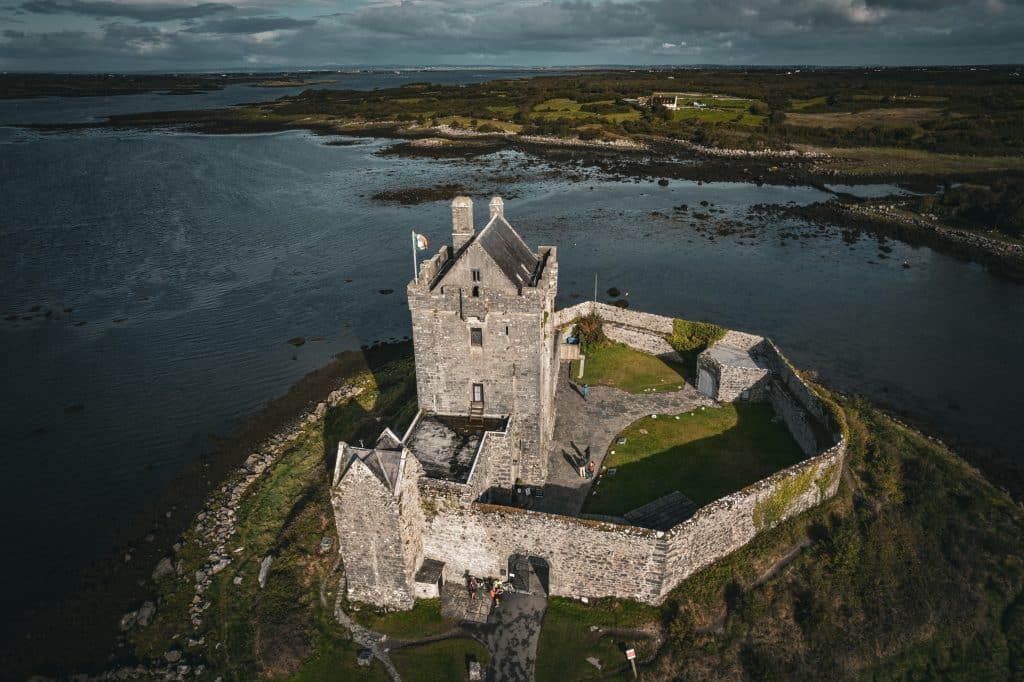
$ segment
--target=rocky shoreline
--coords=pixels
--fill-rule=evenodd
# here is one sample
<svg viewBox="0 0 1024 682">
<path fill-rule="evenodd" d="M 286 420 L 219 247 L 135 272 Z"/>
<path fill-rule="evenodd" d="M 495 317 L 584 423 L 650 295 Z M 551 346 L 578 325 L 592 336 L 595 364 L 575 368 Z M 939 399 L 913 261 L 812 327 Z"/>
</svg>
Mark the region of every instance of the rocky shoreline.
<svg viewBox="0 0 1024 682">
<path fill-rule="evenodd" d="M 138 665 L 127 652 L 126 632 L 153 618 L 158 607 L 155 598 L 155 581 L 177 575 L 178 563 L 173 557 L 181 549 L 184 536 L 193 528 L 211 541 L 204 569 L 208 578 L 229 554 L 219 539 L 227 540 L 233 527 L 232 499 L 236 505 L 247 488 L 263 474 L 295 434 L 313 419 L 320 419 L 329 401 L 345 399 L 337 391 L 355 376 L 412 354 L 410 342 L 374 345 L 363 350 L 340 352 L 330 364 L 306 375 L 281 396 L 242 423 L 229 438 L 221 440 L 210 452 L 196 458 L 150 505 L 128 521 L 126 535 L 136 539 L 119 547 L 83 575 L 69 577 L 71 595 L 40 606 L 18 631 L 22 644 L 15 640 L 0 662 L 5 672 L 20 679 L 39 674 L 61 679 L 77 675 L 82 679 L 143 679 L 133 671 L 147 670 L 146 675 L 177 674 L 178 661 L 167 670 Z M 50 653 L 58 641 L 62 652 L 58 659 Z M 197 574 L 195 584 L 209 583 Z M 197 614 L 201 616 L 203 601 L 199 601 Z"/>
</svg>

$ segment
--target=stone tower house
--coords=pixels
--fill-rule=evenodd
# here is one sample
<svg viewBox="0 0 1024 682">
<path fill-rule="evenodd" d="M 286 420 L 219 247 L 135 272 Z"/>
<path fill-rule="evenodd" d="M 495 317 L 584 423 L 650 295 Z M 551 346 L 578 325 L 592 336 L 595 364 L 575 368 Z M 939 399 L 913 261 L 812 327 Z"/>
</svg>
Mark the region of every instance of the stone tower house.
<svg viewBox="0 0 1024 682">
<path fill-rule="evenodd" d="M 506 221 L 501 197 L 490 200 L 488 221 L 479 232 L 475 230 L 472 199 L 459 196 L 452 201 L 452 242 L 422 264 L 407 290 L 412 321 L 419 406 L 424 412 L 470 418 L 508 417 L 516 421 L 518 442 L 513 444 L 511 476 L 528 484 L 543 484 L 547 477 L 547 448 L 554 425 L 553 399 L 557 374 L 557 336 L 552 317 L 557 289 L 557 262 L 555 246 L 541 246 L 535 253 Z"/>
<path fill-rule="evenodd" d="M 423 559 L 423 531 L 424 521 L 417 484 L 423 470 L 416 457 L 387 429 L 373 448 L 356 448 L 341 442 L 339 446 L 331 494 L 339 540 L 339 550 L 344 558 L 348 599 L 402 609 L 410 609 L 414 602 L 413 586 L 415 573 Z"/>
</svg>

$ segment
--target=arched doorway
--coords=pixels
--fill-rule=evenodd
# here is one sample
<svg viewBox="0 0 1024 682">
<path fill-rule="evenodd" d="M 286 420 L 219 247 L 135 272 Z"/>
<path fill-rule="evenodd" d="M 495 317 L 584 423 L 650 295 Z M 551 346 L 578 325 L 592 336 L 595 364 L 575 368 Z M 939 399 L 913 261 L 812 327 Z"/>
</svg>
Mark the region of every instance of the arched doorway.
<svg viewBox="0 0 1024 682">
<path fill-rule="evenodd" d="M 532 555 L 516 554 L 510 556 L 508 562 L 508 570 L 509 580 L 516 590 L 534 593 L 541 591 L 545 594 L 549 594 L 550 584 L 550 566 L 546 559 Z"/>
</svg>

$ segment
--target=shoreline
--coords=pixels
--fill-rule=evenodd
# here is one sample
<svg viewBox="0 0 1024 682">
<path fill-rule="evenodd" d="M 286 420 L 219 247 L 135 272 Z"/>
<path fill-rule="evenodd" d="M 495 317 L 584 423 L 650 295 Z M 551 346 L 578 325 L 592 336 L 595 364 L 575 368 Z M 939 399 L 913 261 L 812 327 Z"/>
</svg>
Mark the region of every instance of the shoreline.
<svg viewBox="0 0 1024 682">
<path fill-rule="evenodd" d="M 0 664 L 8 674 L 62 676 L 103 671 L 135 662 L 124 657 L 125 641 L 119 625 L 123 616 L 153 598 L 153 571 L 162 558 L 173 553 L 173 547 L 195 523 L 198 515 L 226 484 L 235 479 L 250 454 L 284 440 L 284 435 L 302 426 L 307 418 L 327 396 L 358 374 L 412 355 L 411 341 L 377 344 L 362 350 L 341 352 L 325 366 L 307 373 L 285 392 L 248 417 L 227 436 L 214 441 L 209 449 L 184 465 L 179 474 L 142 509 L 132 511 L 119 537 L 124 538 L 116 549 L 69 578 L 67 589 L 48 601 L 31 605 L 24 623 L 20 613 L 8 621 L 9 632 L 5 633 L 10 649 L 0 654 Z M 54 642 L 60 642 L 64 658 L 56 661 L 51 653 Z"/>
<path fill-rule="evenodd" d="M 193 584 L 200 600 L 213 575 L 233 561 L 224 544 L 233 531 L 234 511 L 249 486 L 274 466 L 284 449 L 303 432 L 304 427 L 321 419 L 329 406 L 335 406 L 354 393 L 351 380 L 368 371 L 412 356 L 411 342 L 407 341 L 340 353 L 328 365 L 307 374 L 282 395 L 251 416 L 211 452 L 192 462 L 148 508 L 137 514 L 137 522 L 152 518 L 163 527 L 149 527 L 153 542 L 138 540 L 88 571 L 81 581 L 87 582 L 105 569 L 104 586 L 70 601 L 71 614 L 86 614 L 75 633 L 63 608 L 58 613 L 40 612 L 38 620 L 60 623 L 63 628 L 33 629 L 34 641 L 47 643 L 23 657 L 3 662 L 6 670 L 30 675 L 43 673 L 60 676 L 85 673 L 101 680 L 150 675 L 174 676 L 177 669 L 126 655 L 129 634 L 143 604 L 157 602 L 158 588 L 156 575 L 167 556 L 174 557 L 186 535 L 210 552 Z M 869 401 L 889 418 L 920 433 L 929 440 L 951 448 L 971 466 L 980 470 L 986 479 L 1019 501 L 1024 485 L 1024 478 L 1009 463 L 993 458 L 961 438 L 937 428 L 876 396 Z M 56 662 L 42 650 L 53 641 L 62 641 L 67 658 Z M 196 604 L 188 610 L 194 626 L 202 622 L 203 605 Z M 174 514 L 167 520 L 160 512 L 174 508 Z M 122 552 L 131 553 L 131 561 L 125 563 Z"/>
<path fill-rule="evenodd" d="M 856 173 L 828 167 L 830 162 L 842 160 L 819 151 L 719 149 L 681 140 L 645 136 L 641 141 L 594 141 L 557 137 L 458 130 L 443 126 L 425 128 L 393 120 L 355 123 L 310 117 L 298 119 L 241 119 L 237 109 L 207 110 L 158 112 L 109 116 L 106 121 L 71 124 L 32 124 L 19 127 L 45 131 L 75 130 L 94 128 L 145 130 L 178 129 L 198 134 L 227 135 L 305 131 L 318 136 L 386 139 L 395 142 L 378 154 L 415 158 L 464 160 L 505 150 L 518 151 L 561 166 L 567 178 L 583 181 L 596 172 L 612 180 L 664 183 L 671 179 L 701 182 L 735 182 L 787 186 L 810 186 L 843 199 L 843 193 L 829 189 L 828 185 L 888 184 L 925 191 L 935 186 L 939 178 L 960 182 L 984 182 L 1003 175 L 1004 171 L 974 170 L 950 174 Z M 764 205 L 766 210 L 816 223 L 830 219 L 835 225 L 898 238 L 913 246 L 927 246 L 953 256 L 980 263 L 993 274 L 1018 283 L 1024 282 L 1024 253 L 1011 253 L 993 240 L 967 230 L 926 229 L 921 225 L 888 220 L 883 215 L 871 216 L 843 204 L 832 202 L 797 208 L 779 205 Z M 452 189 L 408 187 L 378 199 L 410 205 L 449 197 Z M 344 146 L 344 141 L 327 141 L 329 146 Z"/>
</svg>

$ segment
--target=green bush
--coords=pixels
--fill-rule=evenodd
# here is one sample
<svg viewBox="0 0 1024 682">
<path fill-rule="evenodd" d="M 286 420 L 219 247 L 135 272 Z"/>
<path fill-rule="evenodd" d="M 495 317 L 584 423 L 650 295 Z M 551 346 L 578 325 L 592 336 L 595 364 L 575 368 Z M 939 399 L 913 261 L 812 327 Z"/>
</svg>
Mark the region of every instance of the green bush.
<svg viewBox="0 0 1024 682">
<path fill-rule="evenodd" d="M 711 323 L 674 319 L 673 332 L 666 340 L 676 351 L 685 356 L 690 354 L 694 356 L 725 335 L 726 330 Z"/>
<path fill-rule="evenodd" d="M 590 313 L 588 315 L 578 318 L 576 322 L 576 334 L 584 348 L 602 345 L 608 340 L 603 331 L 603 321 L 601 317 L 595 313 Z"/>
</svg>

